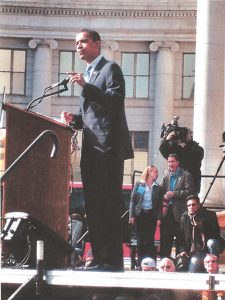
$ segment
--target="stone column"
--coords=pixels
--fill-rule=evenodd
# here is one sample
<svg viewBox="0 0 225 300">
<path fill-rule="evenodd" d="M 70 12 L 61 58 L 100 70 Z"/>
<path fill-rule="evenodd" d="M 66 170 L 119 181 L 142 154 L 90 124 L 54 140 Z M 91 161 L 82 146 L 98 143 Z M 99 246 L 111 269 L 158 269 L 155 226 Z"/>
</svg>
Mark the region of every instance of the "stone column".
<svg viewBox="0 0 225 300">
<path fill-rule="evenodd" d="M 156 41 L 149 45 L 150 51 L 157 52 L 156 64 L 155 85 L 154 112 L 154 127 L 152 132 L 149 134 L 154 136 L 149 138 L 152 139 L 152 146 L 150 149 L 150 157 L 159 170 L 160 177 L 166 165 L 166 162 L 159 151 L 160 141 L 161 127 L 164 121 L 167 124 L 172 120 L 174 112 L 173 113 L 175 91 L 174 84 L 174 75 L 175 71 L 174 60 L 174 52 L 177 52 L 179 49 L 179 44 L 175 42 Z"/>
<path fill-rule="evenodd" d="M 34 54 L 34 59 L 33 82 L 33 88 L 32 99 L 35 99 L 43 95 L 44 91 L 46 87 L 52 84 L 51 80 L 52 74 L 52 49 L 57 49 L 58 45 L 57 41 L 52 40 L 33 39 L 29 41 L 29 46 L 31 49 L 35 49 Z M 51 115 L 51 98 L 47 97 L 39 104 L 32 110 L 42 113 L 46 115 Z"/>
<path fill-rule="evenodd" d="M 119 50 L 119 44 L 115 41 L 102 41 L 102 46 L 101 44 L 102 48 L 101 46 L 102 55 L 107 59 L 110 60 L 114 60 L 113 53 L 114 52 Z"/>
<path fill-rule="evenodd" d="M 194 96 L 194 139 L 199 142 L 205 151 L 205 155 L 202 166 L 202 174 L 207 175 L 215 175 L 217 169 L 223 156 L 223 149 L 218 147 L 222 142 L 222 135 L 224 128 L 224 19 L 225 1 L 217 0 L 198 0 L 197 11 L 197 26 L 196 49 L 195 98 Z M 224 193 L 221 179 L 216 179 L 209 194 L 207 202 L 217 205 L 224 204 Z M 204 198 L 209 188 L 212 178 L 210 180 L 202 179 L 201 198 Z"/>
</svg>

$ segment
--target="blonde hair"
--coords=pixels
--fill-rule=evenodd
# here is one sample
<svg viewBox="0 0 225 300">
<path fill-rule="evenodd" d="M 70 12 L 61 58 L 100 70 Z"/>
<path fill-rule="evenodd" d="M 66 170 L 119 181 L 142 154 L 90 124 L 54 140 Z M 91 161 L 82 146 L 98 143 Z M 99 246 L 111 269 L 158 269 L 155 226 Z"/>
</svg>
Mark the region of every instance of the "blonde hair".
<svg viewBox="0 0 225 300">
<path fill-rule="evenodd" d="M 146 167 L 141 176 L 144 181 L 146 181 L 148 179 L 149 175 L 150 172 L 155 168 L 157 167 L 153 165 L 150 165 Z"/>
</svg>

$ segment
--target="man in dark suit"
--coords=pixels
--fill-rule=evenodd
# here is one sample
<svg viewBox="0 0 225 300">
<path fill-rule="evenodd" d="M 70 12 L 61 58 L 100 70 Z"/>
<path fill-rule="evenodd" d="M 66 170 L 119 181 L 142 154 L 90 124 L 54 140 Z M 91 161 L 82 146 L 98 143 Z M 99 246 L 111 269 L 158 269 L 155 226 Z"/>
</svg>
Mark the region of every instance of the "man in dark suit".
<svg viewBox="0 0 225 300">
<path fill-rule="evenodd" d="M 114 62 L 106 60 L 100 53 L 101 43 L 101 39 L 98 33 L 91 30 L 85 29 L 76 35 L 76 47 L 81 59 L 87 63 L 87 67 L 86 71 L 90 74 L 83 74 L 74 72 L 70 74 L 70 83 L 76 83 L 82 87 L 81 100 L 80 106 L 81 110 L 80 116 L 65 112 L 62 113 L 62 119 L 68 123 L 73 123 L 75 129 L 83 129 L 83 135 L 81 159 L 81 174 L 84 188 L 85 206 L 93 256 L 93 260 L 89 265 L 88 270 L 105 270 L 114 271 L 123 270 L 123 259 L 121 225 L 121 206 L 124 160 L 133 157 L 133 153 L 125 113 L 124 103 L 125 93 L 125 85 L 123 75 L 119 66 Z"/>
<path fill-rule="evenodd" d="M 175 154 L 170 154 L 168 157 L 168 168 L 165 172 L 162 181 L 161 186 L 164 190 L 163 205 L 163 216 L 161 224 L 160 235 L 160 257 L 170 257 L 173 243 L 174 237 L 176 237 L 176 248 L 177 254 L 179 253 L 180 235 L 180 219 L 182 214 L 186 209 L 186 199 L 188 195 L 192 194 L 194 189 L 194 185 L 192 175 L 180 168 L 179 163 L 179 157 Z"/>
</svg>

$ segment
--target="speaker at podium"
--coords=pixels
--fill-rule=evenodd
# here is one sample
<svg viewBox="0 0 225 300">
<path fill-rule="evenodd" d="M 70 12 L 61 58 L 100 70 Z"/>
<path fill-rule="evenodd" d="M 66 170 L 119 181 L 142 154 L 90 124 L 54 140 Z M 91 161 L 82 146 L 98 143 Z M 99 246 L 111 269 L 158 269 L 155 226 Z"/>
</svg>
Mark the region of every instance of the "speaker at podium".
<svg viewBox="0 0 225 300">
<path fill-rule="evenodd" d="M 13 267 L 22 267 L 35 268 L 36 264 L 36 248 L 37 240 L 43 240 L 44 244 L 44 267 L 47 269 L 61 268 L 65 267 L 66 260 L 74 250 L 72 246 L 60 236 L 46 225 L 30 215 L 24 212 L 8 212 L 4 218 L 5 224 L 0 238 L 3 240 L 3 246 L 5 245 L 9 254 L 10 259 L 5 259 L 6 265 L 9 266 L 11 262 Z M 4 260 L 3 265 L 4 267 Z"/>
</svg>

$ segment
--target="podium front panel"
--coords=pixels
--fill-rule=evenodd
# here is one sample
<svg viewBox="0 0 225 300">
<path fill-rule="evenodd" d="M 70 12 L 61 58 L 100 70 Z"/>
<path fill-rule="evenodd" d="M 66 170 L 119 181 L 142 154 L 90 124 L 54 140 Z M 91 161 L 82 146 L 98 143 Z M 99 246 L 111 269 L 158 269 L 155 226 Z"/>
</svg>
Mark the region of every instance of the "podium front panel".
<svg viewBox="0 0 225 300">
<path fill-rule="evenodd" d="M 56 158 L 50 158 L 53 145 L 53 140 L 50 135 L 44 136 L 33 148 L 15 167 L 6 177 L 3 183 L 3 214 L 15 211 L 25 212 L 29 214 L 47 225 L 64 239 L 67 239 L 69 206 L 70 159 L 71 138 L 73 133 L 69 127 L 44 116 L 18 108 L 6 103 L 5 107 L 7 118 L 6 147 L 6 155 L 5 160 L 7 169 L 13 162 L 43 131 L 48 130 L 54 131 L 58 138 L 59 142 L 58 152 Z"/>
</svg>

